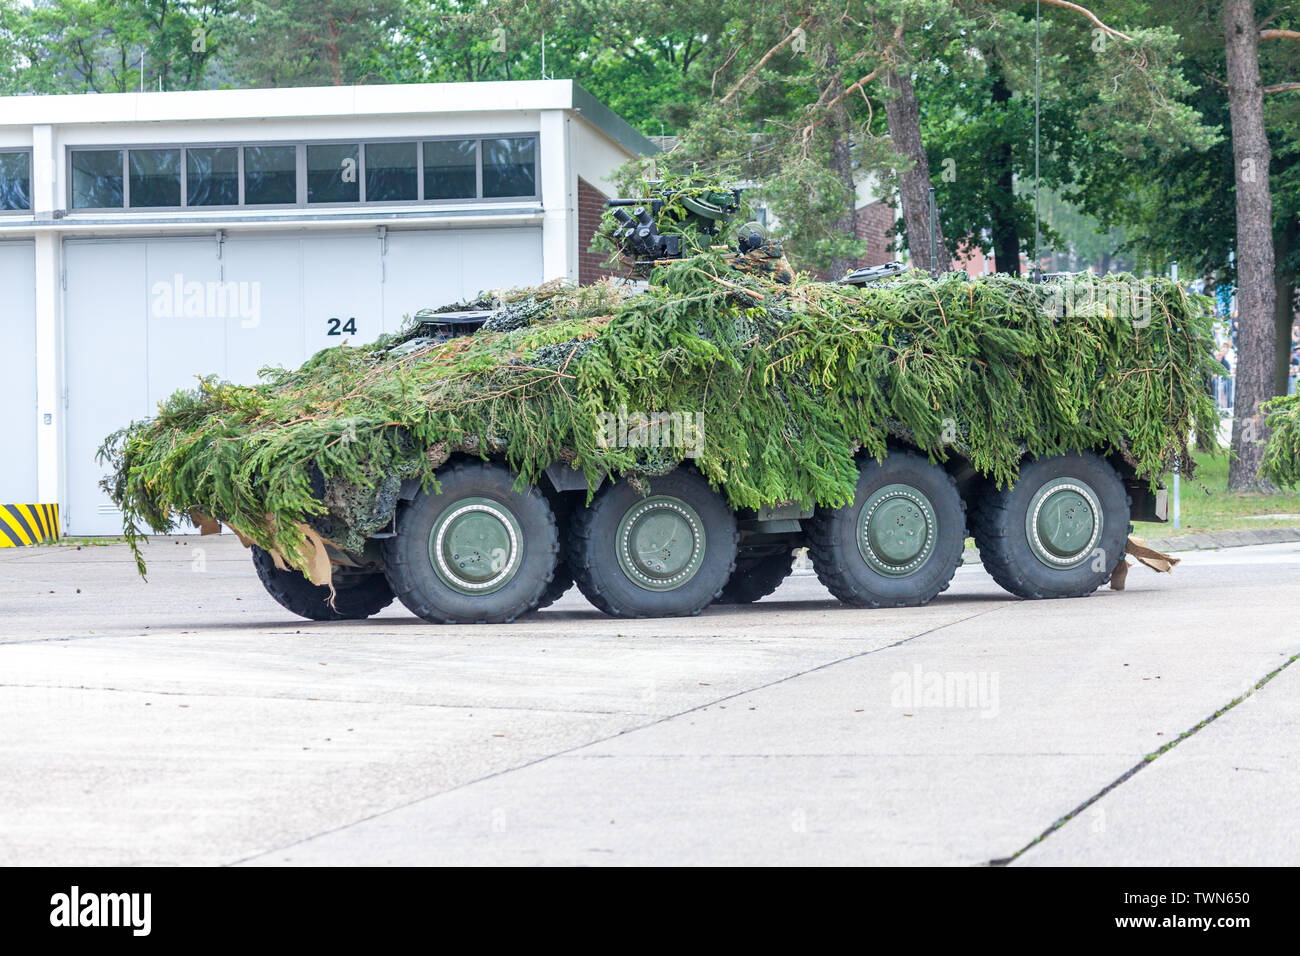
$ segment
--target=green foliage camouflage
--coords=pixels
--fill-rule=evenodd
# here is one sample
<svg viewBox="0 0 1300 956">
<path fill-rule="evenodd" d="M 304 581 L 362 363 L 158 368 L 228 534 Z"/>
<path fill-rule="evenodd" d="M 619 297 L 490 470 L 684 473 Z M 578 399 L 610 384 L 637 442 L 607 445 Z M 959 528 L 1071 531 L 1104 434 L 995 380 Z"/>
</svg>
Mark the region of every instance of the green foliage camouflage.
<svg viewBox="0 0 1300 956">
<path fill-rule="evenodd" d="M 1292 487 L 1300 485 L 1300 395 L 1276 398 L 1260 407 L 1266 412 L 1265 425 L 1271 431 L 1264 459 L 1261 465 L 1260 475 L 1277 486 Z"/>
<path fill-rule="evenodd" d="M 175 517 L 195 508 L 303 567 L 303 522 L 347 550 L 360 550 L 367 535 L 391 526 L 400 482 L 410 478 L 436 489 L 436 469 L 455 453 L 504 460 L 528 483 L 554 462 L 567 462 L 593 479 L 603 474 L 630 476 L 645 485 L 692 453 L 685 443 L 664 448 L 622 447 L 609 441 L 606 412 L 699 413 L 704 433 L 692 461 L 737 509 L 788 501 L 837 505 L 852 499 L 858 454 L 883 457 L 890 442 L 907 443 L 941 461 L 958 454 L 999 485 L 1014 480 L 1021 458 L 1087 448 L 1119 455 L 1152 482 L 1176 462 L 1190 474 L 1189 436 L 1214 434 L 1218 419 L 1206 385 L 1216 371 L 1207 301 L 1168 281 L 1119 277 L 1040 286 L 1001 274 L 973 280 L 958 272 L 933 280 L 916 271 L 864 288 L 824 284 L 802 275 L 785 285 L 715 249 L 655 268 L 646 291 L 606 281 L 582 289 L 555 284 L 503 293 L 494 302 L 505 310 L 472 336 L 420 347 L 418 326 L 368 346 L 343 345 L 319 352 L 298 370 L 264 369 L 259 385 L 240 386 L 208 378 L 160 403 L 157 416 L 111 435 L 100 452 L 112 469 L 103 486 L 122 510 L 127 538 L 171 530 Z M 1150 319 L 1130 320 L 1117 313 L 1110 292 L 1143 288 Z"/>
</svg>

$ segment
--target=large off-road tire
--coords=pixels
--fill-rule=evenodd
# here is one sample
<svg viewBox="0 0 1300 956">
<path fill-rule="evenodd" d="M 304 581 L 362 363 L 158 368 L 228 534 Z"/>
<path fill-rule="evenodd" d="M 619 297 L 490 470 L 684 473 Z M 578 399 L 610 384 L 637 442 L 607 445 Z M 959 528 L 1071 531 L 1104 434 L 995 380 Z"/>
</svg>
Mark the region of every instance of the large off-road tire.
<svg viewBox="0 0 1300 956">
<path fill-rule="evenodd" d="M 1093 453 L 1075 453 L 1023 463 L 1016 483 L 1006 490 L 987 489 L 973 505 L 973 533 L 984 568 L 1002 588 L 1017 596 L 1030 599 L 1086 596 L 1105 583 L 1123 558 L 1129 527 L 1130 499 L 1113 467 Z"/>
<path fill-rule="evenodd" d="M 556 522 L 548 502 L 535 487 L 520 493 L 514 489 L 515 475 L 498 464 L 459 461 L 439 473 L 440 493 L 422 493 L 399 509 L 396 536 L 382 541 L 387 578 L 398 598 L 411 612 L 432 623 L 504 623 L 536 608 L 555 574 L 558 546 Z"/>
<path fill-rule="evenodd" d="M 573 585 L 573 572 L 569 570 L 569 564 L 561 553 L 560 559 L 555 566 L 555 574 L 537 602 L 537 611 L 550 606 L 563 597 Z"/>
<path fill-rule="evenodd" d="M 853 502 L 840 508 L 818 507 L 811 522 L 809 556 L 819 580 L 838 600 L 855 607 L 899 607 L 924 605 L 947 588 L 962 559 L 965 531 L 964 506 L 953 479 L 945 470 L 910 451 L 894 450 L 881 462 L 862 460 Z"/>
<path fill-rule="evenodd" d="M 548 607 L 565 594 L 574 584 L 574 578 L 568 566 L 565 551 L 565 544 L 571 523 L 574 507 L 570 499 L 560 495 L 549 496 L 548 500 L 556 519 L 559 549 L 556 567 L 551 581 L 544 591 L 537 606 L 538 610 Z"/>
<path fill-rule="evenodd" d="M 357 620 L 372 616 L 392 603 L 395 594 L 382 573 L 361 573 L 338 567 L 334 575 L 335 599 L 331 607 L 329 587 L 315 585 L 298 571 L 278 569 L 271 554 L 254 545 L 251 549 L 257 575 L 271 597 L 288 610 L 302 617 L 318 621 Z"/>
<path fill-rule="evenodd" d="M 567 541 L 567 559 L 579 588 L 591 603 L 608 614 L 623 617 L 659 617 L 697 614 L 718 596 L 735 567 L 738 536 L 734 514 L 698 473 L 683 467 L 668 474 L 649 479 L 649 496 L 643 496 L 624 479 L 604 488 L 588 507 L 575 514 Z"/>
<path fill-rule="evenodd" d="M 792 572 L 795 554 L 792 548 L 777 553 L 752 557 L 740 556 L 737 560 L 735 569 L 714 604 L 735 605 L 752 603 L 774 592 Z"/>
</svg>

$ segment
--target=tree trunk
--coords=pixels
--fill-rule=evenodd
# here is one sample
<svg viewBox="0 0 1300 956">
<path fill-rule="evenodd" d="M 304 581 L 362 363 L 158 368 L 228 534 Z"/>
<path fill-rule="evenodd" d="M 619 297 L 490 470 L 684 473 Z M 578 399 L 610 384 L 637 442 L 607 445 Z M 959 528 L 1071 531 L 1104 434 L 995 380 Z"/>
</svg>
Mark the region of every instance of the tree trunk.
<svg viewBox="0 0 1300 956">
<path fill-rule="evenodd" d="M 1010 140 L 1003 134 L 990 156 L 991 172 L 996 173 L 996 186 L 991 201 L 992 238 L 996 269 L 1000 273 L 1020 275 L 1020 239 L 1016 224 L 1012 146 Z M 994 51 L 987 51 L 986 58 L 994 78 L 991 90 L 991 99 L 995 110 L 1004 112 L 1011 99 L 1011 92 L 1005 82 Z"/>
<path fill-rule="evenodd" d="M 1300 238 L 1300 220 L 1291 217 L 1275 238 L 1276 273 L 1275 278 L 1275 350 L 1273 391 L 1274 395 L 1286 395 L 1289 383 L 1289 372 L 1292 330 L 1295 318 L 1295 292 L 1297 280 L 1297 270 L 1291 258 L 1291 254 Z"/>
<path fill-rule="evenodd" d="M 1256 490 L 1271 487 L 1257 477 L 1268 435 L 1258 405 L 1272 396 L 1275 358 L 1275 288 L 1271 193 L 1269 179 L 1270 152 L 1263 121 L 1263 96 L 1258 69 L 1258 33 L 1252 0 L 1224 0 L 1225 47 L 1235 172 L 1237 237 L 1236 244 L 1238 321 L 1235 410 L 1231 444 L 1234 456 L 1229 468 L 1229 490 Z"/>
<path fill-rule="evenodd" d="M 847 110 L 841 98 L 844 90 L 843 80 L 838 69 L 839 61 L 836 46 L 832 43 L 827 46 L 826 64 L 829 88 L 822 91 L 829 93 L 830 100 L 840 100 L 831 109 L 831 116 L 826 129 L 831 138 L 831 166 L 837 176 L 846 186 L 849 196 L 847 213 L 835 221 L 832 228 L 835 233 L 856 239 L 858 218 L 856 205 L 857 199 L 849 141 L 849 119 Z M 827 270 L 828 277 L 832 282 L 842 278 L 858 266 L 857 262 L 848 258 L 836 257 L 830 261 Z"/>
<path fill-rule="evenodd" d="M 921 136 L 918 107 L 910 77 L 892 70 L 885 75 L 886 85 L 895 93 L 885 103 L 888 129 L 895 149 L 905 159 L 911 161 L 911 166 L 900 174 L 899 192 L 913 266 L 945 272 L 951 268 L 951 260 L 936 219 L 936 263 L 930 263 L 930 171 Z"/>
<path fill-rule="evenodd" d="M 1020 240 L 1014 219 L 1005 208 L 1013 199 L 1013 181 L 1010 169 L 999 171 L 997 179 L 997 193 L 991 206 L 990 212 L 993 220 L 992 237 L 996 272 L 1015 275 L 1020 275 Z M 1008 202 L 1001 202 L 1004 196 Z"/>
<path fill-rule="evenodd" d="M 332 19 L 328 22 L 329 40 L 325 45 L 327 58 L 330 66 L 333 85 L 337 87 L 343 85 L 341 70 L 340 38 L 341 32 L 335 21 Z"/>
</svg>

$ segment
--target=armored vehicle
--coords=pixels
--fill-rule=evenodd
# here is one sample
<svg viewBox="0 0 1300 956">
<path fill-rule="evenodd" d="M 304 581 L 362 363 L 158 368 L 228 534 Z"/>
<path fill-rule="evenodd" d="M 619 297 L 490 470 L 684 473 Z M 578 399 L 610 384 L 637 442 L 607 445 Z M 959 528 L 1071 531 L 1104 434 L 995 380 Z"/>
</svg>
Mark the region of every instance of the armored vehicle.
<svg viewBox="0 0 1300 956">
<path fill-rule="evenodd" d="M 799 548 L 831 595 L 855 608 L 922 606 L 948 587 L 972 534 L 985 569 L 1000 586 L 1020 598 L 1081 597 L 1100 587 L 1123 560 L 1132 521 L 1165 521 L 1160 475 L 1173 464 L 1190 467 L 1187 437 L 1215 420 L 1203 383 L 1213 349 L 1203 305 L 1171 282 L 1086 277 L 1039 284 L 1011 277 L 926 276 L 896 264 L 856 272 L 833 284 L 793 272 L 760 223 L 743 216 L 739 191 L 700 185 L 649 190 L 642 198 L 610 201 L 603 232 L 630 276 L 581 289 L 557 285 L 493 295 L 417 314 L 404 334 L 369 347 L 334 349 L 249 389 L 215 382 L 163 404 L 159 418 L 120 432 L 104 448 L 117 467 L 106 486 L 131 522 L 166 528 L 177 511 L 225 522 L 252 545 L 254 567 L 272 597 L 297 615 L 319 620 L 369 617 L 397 598 L 418 617 L 437 623 L 505 622 L 550 604 L 573 585 L 601 612 L 628 617 L 692 615 L 712 604 L 748 604 L 772 593 L 790 573 Z"/>
</svg>

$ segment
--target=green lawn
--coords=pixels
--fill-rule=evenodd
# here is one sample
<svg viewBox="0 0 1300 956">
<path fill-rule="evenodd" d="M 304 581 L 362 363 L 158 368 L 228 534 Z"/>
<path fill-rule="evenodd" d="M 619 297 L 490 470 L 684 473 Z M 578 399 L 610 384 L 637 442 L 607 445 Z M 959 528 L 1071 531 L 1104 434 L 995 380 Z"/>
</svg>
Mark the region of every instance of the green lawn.
<svg viewBox="0 0 1300 956">
<path fill-rule="evenodd" d="M 63 547 L 90 547 L 116 545 L 125 543 L 125 538 L 118 536 L 99 536 L 95 537 L 69 537 L 43 542 L 46 546 Z"/>
<path fill-rule="evenodd" d="M 1176 532 L 1171 524 L 1135 523 L 1136 533 L 1141 536 L 1160 537 L 1219 531 L 1300 526 L 1300 490 L 1270 495 L 1229 492 L 1227 488 L 1228 460 L 1226 454 L 1215 458 L 1205 455 L 1197 455 L 1196 478 L 1181 482 L 1181 526 Z M 1170 490 L 1170 511 L 1172 520 L 1172 476 L 1165 476 L 1165 484 Z M 1280 514 L 1293 516 L 1288 518 L 1251 517 Z"/>
</svg>

